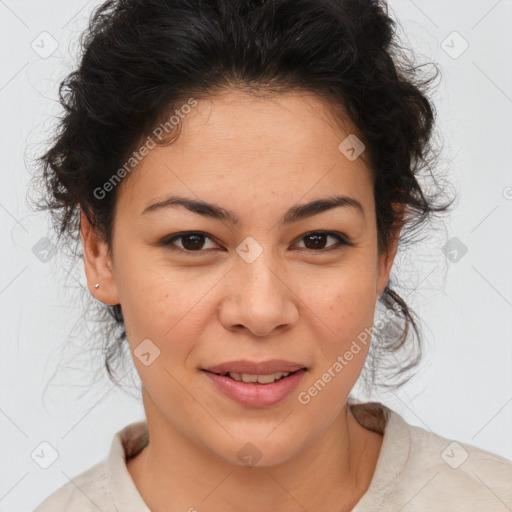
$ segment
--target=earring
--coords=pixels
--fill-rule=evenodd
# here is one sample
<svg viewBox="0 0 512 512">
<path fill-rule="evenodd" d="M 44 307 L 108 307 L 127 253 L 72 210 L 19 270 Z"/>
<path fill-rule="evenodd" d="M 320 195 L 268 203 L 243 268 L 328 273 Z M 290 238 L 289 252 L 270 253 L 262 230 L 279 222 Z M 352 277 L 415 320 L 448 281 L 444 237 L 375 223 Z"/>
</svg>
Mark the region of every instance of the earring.
<svg viewBox="0 0 512 512">
<path fill-rule="evenodd" d="M 96 289 L 99 288 L 100 284 L 98 283 L 97 282 L 94 286 Z"/>
</svg>

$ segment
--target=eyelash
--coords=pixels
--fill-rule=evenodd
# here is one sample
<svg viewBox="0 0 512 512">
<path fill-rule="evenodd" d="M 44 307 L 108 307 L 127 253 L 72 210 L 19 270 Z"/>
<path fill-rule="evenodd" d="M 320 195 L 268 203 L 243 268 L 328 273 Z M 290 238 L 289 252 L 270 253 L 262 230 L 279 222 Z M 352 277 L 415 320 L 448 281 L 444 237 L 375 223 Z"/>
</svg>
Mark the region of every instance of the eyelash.
<svg viewBox="0 0 512 512">
<path fill-rule="evenodd" d="M 191 235 L 197 235 L 204 236 L 216 243 L 213 239 L 204 232 L 196 231 L 192 231 L 188 232 L 184 232 L 166 237 L 159 243 L 172 251 L 173 251 L 191 254 L 197 253 L 198 254 L 208 251 L 202 249 L 195 251 L 188 250 L 177 246 L 172 243 L 176 240 Z M 309 236 L 320 234 L 330 236 L 338 240 L 338 245 L 331 246 L 325 249 L 321 249 L 317 250 L 304 248 L 302 249 L 314 253 L 325 253 L 332 250 L 340 249 L 344 246 L 351 246 L 355 245 L 344 236 L 339 233 L 330 231 L 311 231 L 303 235 L 298 239 L 301 240 Z"/>
</svg>

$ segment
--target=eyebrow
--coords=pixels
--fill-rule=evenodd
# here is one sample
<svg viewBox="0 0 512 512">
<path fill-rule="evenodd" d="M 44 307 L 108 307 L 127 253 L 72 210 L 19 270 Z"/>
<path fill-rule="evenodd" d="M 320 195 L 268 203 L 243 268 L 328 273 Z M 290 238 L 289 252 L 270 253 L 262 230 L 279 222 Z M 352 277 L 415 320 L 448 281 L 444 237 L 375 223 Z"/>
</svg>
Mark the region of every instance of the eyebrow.
<svg viewBox="0 0 512 512">
<path fill-rule="evenodd" d="M 141 214 L 142 216 L 169 208 L 180 206 L 184 207 L 190 211 L 206 217 L 237 225 L 240 221 L 235 213 L 220 206 L 212 203 L 180 196 L 173 195 L 146 207 Z M 352 197 L 341 195 L 337 195 L 314 200 L 308 203 L 296 205 L 287 210 L 278 222 L 281 225 L 290 224 L 337 207 L 349 207 L 353 208 L 365 217 L 364 209 L 360 201 Z"/>
</svg>

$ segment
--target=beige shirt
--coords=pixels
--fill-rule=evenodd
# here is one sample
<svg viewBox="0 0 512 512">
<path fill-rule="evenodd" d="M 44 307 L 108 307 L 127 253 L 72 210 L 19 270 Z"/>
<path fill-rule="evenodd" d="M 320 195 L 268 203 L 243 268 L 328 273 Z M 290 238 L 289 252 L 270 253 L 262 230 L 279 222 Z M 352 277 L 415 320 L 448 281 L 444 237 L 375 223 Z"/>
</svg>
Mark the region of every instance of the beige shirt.
<svg viewBox="0 0 512 512">
<path fill-rule="evenodd" d="M 419 427 L 410 425 L 397 413 L 380 403 L 348 403 L 357 421 L 367 429 L 383 433 L 383 441 L 374 474 L 369 487 L 352 512 L 400 511 L 405 512 L 447 511 L 476 512 L 512 512 L 512 461 L 470 445 L 444 438 Z M 132 512 L 151 512 L 139 493 L 126 467 L 126 459 L 137 454 L 149 441 L 146 421 L 141 421 L 130 424 L 115 434 L 107 458 L 74 478 L 43 501 L 33 512 Z"/>
</svg>

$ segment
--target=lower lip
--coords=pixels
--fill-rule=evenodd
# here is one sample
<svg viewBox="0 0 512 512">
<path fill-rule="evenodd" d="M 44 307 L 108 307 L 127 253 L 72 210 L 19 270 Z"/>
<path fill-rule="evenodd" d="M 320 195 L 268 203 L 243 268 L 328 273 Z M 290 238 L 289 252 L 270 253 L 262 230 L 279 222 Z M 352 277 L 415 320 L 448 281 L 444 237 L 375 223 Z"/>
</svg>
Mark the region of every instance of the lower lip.
<svg viewBox="0 0 512 512">
<path fill-rule="evenodd" d="M 290 395 L 297 386 L 299 382 L 306 370 L 301 369 L 284 378 L 269 384 L 249 383 L 234 380 L 227 376 L 221 376 L 207 371 L 203 371 L 225 395 L 243 406 L 255 408 L 262 408 L 272 406 L 280 402 Z"/>
</svg>

